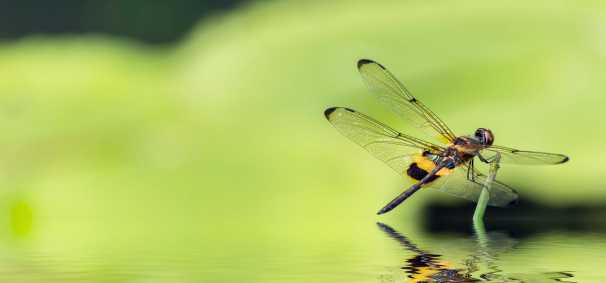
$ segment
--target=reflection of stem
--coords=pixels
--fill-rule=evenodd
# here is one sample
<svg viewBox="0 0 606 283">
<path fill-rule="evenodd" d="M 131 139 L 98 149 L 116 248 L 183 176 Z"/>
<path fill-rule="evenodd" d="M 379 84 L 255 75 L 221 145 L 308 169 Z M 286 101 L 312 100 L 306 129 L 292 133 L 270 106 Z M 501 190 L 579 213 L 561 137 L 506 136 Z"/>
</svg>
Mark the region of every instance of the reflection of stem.
<svg viewBox="0 0 606 283">
<path fill-rule="evenodd" d="M 484 230 L 483 223 L 482 219 L 489 199 L 489 194 L 491 186 L 495 179 L 497 171 L 499 167 L 499 163 L 501 155 L 500 151 L 497 151 L 495 158 L 491 164 L 489 174 L 486 180 L 479 199 L 474 213 L 473 220 L 474 224 L 477 228 L 481 228 L 482 232 Z"/>
<path fill-rule="evenodd" d="M 493 237 L 486 234 L 482 220 L 478 221 L 474 221 L 474 229 L 476 233 L 478 245 L 478 249 L 473 257 L 474 257 L 474 262 L 480 263 L 480 262 L 484 264 L 488 271 L 486 272 L 482 272 L 483 276 L 491 277 L 496 276 L 495 278 L 500 278 L 499 273 L 503 271 L 497 267 L 495 253 L 491 248 L 489 243 Z M 480 266 L 476 266 L 476 270 L 480 270 Z"/>
</svg>

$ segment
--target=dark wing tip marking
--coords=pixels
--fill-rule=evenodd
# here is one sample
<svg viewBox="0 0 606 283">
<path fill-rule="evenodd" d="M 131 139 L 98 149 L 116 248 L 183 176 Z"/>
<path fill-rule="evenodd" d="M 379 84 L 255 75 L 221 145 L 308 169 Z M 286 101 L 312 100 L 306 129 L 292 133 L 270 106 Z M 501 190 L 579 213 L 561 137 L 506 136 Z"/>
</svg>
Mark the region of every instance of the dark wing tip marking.
<svg viewBox="0 0 606 283">
<path fill-rule="evenodd" d="M 559 164 L 564 163 L 568 161 L 569 161 L 569 157 L 565 156 L 564 157 L 566 158 L 561 161 L 555 164 Z"/>
<path fill-rule="evenodd" d="M 334 112 L 339 109 L 345 110 L 350 112 L 354 113 L 357 111 L 348 108 L 338 107 L 333 107 L 325 110 L 324 114 L 327 119 L 330 120 L 330 117 L 333 113 Z"/>
<path fill-rule="evenodd" d="M 363 65 L 372 63 L 376 63 L 374 61 L 366 59 L 362 59 L 358 61 L 357 66 L 359 70 Z"/>
<path fill-rule="evenodd" d="M 331 107 L 333 108 L 329 108 L 325 110 L 324 114 L 327 119 L 330 120 L 330 117 L 329 116 L 338 108 L 336 107 Z"/>
<path fill-rule="evenodd" d="M 385 69 L 385 67 L 384 67 L 380 64 L 374 61 L 367 59 L 362 59 L 360 60 L 359 60 L 357 65 L 359 70 L 362 66 L 363 66 L 367 64 L 375 64 L 382 68 L 384 71 Z"/>
<path fill-rule="evenodd" d="M 509 208 L 517 204 L 519 200 L 519 196 L 517 192 L 516 191 L 512 189 L 512 190 L 515 195 L 515 199 L 512 200 L 508 203 L 500 207 Z"/>
<path fill-rule="evenodd" d="M 517 199 L 513 200 L 505 206 L 503 207 L 507 208 L 511 207 L 517 204 L 519 200 L 519 198 L 515 198 Z"/>
</svg>

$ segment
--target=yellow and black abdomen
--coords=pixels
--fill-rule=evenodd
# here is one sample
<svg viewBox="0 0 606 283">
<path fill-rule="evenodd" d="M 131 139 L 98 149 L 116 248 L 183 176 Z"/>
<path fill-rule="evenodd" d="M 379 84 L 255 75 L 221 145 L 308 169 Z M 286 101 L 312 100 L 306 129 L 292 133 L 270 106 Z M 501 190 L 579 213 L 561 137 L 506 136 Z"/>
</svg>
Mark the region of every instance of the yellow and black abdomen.
<svg viewBox="0 0 606 283">
<path fill-rule="evenodd" d="M 412 158 L 413 162 L 409 166 L 403 174 L 413 183 L 417 183 L 426 176 L 436 167 L 436 163 L 442 159 L 435 155 L 427 155 L 428 151 L 425 151 L 417 155 L 413 155 Z M 432 184 L 442 176 L 449 175 L 453 169 L 449 169 L 445 167 L 440 170 L 433 176 L 428 179 L 421 187 L 426 187 Z"/>
</svg>

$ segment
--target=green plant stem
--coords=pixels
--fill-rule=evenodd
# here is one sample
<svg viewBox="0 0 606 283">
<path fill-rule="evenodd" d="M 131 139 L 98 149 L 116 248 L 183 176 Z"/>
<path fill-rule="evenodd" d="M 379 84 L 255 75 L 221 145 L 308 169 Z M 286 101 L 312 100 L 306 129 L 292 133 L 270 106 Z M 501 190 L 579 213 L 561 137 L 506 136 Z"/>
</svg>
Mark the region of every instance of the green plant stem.
<svg viewBox="0 0 606 283">
<path fill-rule="evenodd" d="M 474 225 L 478 226 L 483 228 L 483 217 L 489 198 L 490 189 L 494 181 L 499 167 L 499 163 L 501 155 L 500 151 L 496 152 L 495 159 L 491 162 L 489 174 L 486 180 L 477 204 L 474 214 L 473 219 Z"/>
</svg>

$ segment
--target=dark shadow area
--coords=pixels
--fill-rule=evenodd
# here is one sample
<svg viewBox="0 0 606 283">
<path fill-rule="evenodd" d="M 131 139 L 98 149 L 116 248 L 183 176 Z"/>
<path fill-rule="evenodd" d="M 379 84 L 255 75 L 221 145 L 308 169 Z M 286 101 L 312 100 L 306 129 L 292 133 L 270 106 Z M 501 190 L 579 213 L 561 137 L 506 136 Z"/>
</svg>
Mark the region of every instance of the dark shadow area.
<svg viewBox="0 0 606 283">
<path fill-rule="evenodd" d="M 502 208 L 488 207 L 484 216 L 484 224 L 487 231 L 507 231 L 519 237 L 525 237 L 554 230 L 568 230 L 578 232 L 606 232 L 606 207 L 587 207 L 575 206 L 559 208 L 548 207 L 528 200 L 522 200 L 512 208 Z M 424 213 L 425 217 L 425 228 L 431 233 L 456 233 L 473 234 L 472 219 L 476 204 L 469 202 L 463 205 L 454 206 L 436 205 L 427 206 Z"/>
<path fill-rule="evenodd" d="M 168 43 L 178 41 L 201 19 L 210 15 L 232 9 L 245 0 L 208 0 L 204 1 L 188 0 L 175 1 L 143 0 L 124 1 L 116 0 L 99 1 L 95 0 L 69 0 L 49 1 L 41 0 L 19 1 L 0 1 L 0 40 L 15 39 L 34 34 L 47 34 L 51 35 L 93 33 L 108 34 L 133 38 L 149 43 Z"/>
</svg>

